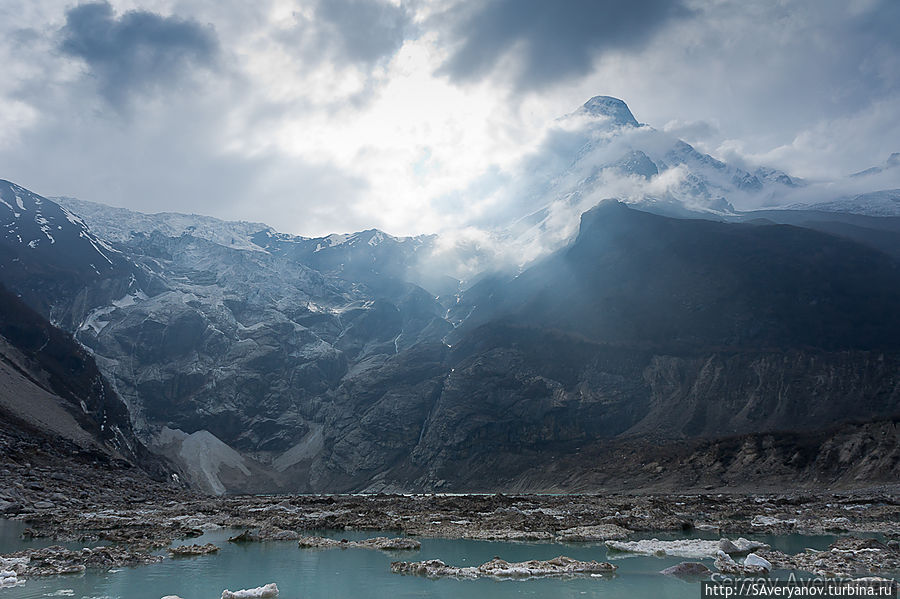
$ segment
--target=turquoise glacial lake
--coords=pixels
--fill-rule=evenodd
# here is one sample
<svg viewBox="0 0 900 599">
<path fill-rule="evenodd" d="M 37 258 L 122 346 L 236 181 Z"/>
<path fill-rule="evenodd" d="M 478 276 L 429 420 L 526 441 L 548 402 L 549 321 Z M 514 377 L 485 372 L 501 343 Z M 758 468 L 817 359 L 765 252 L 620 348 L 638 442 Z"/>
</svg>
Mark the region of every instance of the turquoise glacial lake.
<svg viewBox="0 0 900 599">
<path fill-rule="evenodd" d="M 166 595 L 177 595 L 185 599 L 218 599 L 223 589 L 234 590 L 252 588 L 276 581 L 280 591 L 279 599 L 394 599 L 419 598 L 466 599 L 540 598 L 555 599 L 616 598 L 696 599 L 699 595 L 699 582 L 686 582 L 659 574 L 660 570 L 686 560 L 643 556 L 617 557 L 611 560 L 619 569 L 613 577 L 591 578 L 508 580 L 478 579 L 474 580 L 434 579 L 394 574 L 390 571 L 391 560 L 415 561 L 436 558 L 452 565 L 478 565 L 497 556 L 509 561 L 552 558 L 561 555 L 583 560 L 608 561 L 606 548 L 601 544 L 518 543 L 421 538 L 421 551 L 388 553 L 364 549 L 300 549 L 295 542 L 271 542 L 236 545 L 225 541 L 236 532 L 221 530 L 175 544 L 214 543 L 221 548 L 217 555 L 169 559 L 154 565 L 46 578 L 31 578 L 22 586 L 0 590 L 0 599 L 35 599 L 49 597 L 72 597 L 78 599 L 159 599 Z M 824 549 L 834 537 L 743 535 L 764 541 L 783 551 L 798 552 L 808 547 Z M 52 544 L 46 541 L 22 541 L 19 537 L 24 526 L 19 523 L 0 520 L 0 553 Z M 380 535 L 371 531 L 328 531 L 317 533 L 334 538 L 362 539 Z M 660 533 L 643 536 L 665 539 L 685 537 Z M 713 570 L 713 560 L 703 560 Z M 775 573 L 777 577 L 786 577 L 788 572 Z"/>
</svg>

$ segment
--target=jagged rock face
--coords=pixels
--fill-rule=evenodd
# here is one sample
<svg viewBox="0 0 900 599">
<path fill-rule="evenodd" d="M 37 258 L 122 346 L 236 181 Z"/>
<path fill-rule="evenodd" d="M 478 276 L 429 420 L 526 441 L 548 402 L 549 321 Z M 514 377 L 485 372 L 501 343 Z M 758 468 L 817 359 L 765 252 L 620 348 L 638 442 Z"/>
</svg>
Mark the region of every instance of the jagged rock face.
<svg viewBox="0 0 900 599">
<path fill-rule="evenodd" d="M 101 374 L 93 358 L 68 334 L 54 326 L 0 285 L 0 413 L 0 419 L 5 427 L 13 427 L 28 435 L 51 445 L 62 445 L 89 456 L 94 455 L 106 461 L 116 461 L 140 465 L 155 476 L 166 475 L 161 461 L 152 457 L 134 435 L 127 409 Z"/>
<path fill-rule="evenodd" d="M 327 394 L 338 387 L 352 369 L 365 368 L 424 340 L 441 338 L 450 327 L 439 317 L 440 308 L 432 296 L 417 287 L 398 281 L 391 296 L 378 296 L 362 286 L 320 272 L 283 256 L 237 250 L 189 236 L 173 238 L 156 234 L 136 237 L 122 249 L 167 284 L 167 290 L 152 297 L 134 297 L 117 309 L 99 308 L 82 324 L 79 336 L 114 374 L 118 390 L 148 426 L 163 425 L 189 431 L 205 429 L 240 451 L 284 452 L 309 431 Z"/>
<path fill-rule="evenodd" d="M 523 471 L 611 438 L 708 438 L 783 430 L 816 431 L 843 421 L 878 419 L 900 413 L 900 392 L 897 315 L 889 306 L 900 303 L 900 271 L 889 257 L 828 236 L 801 229 L 673 220 L 610 204 L 585 216 L 577 243 L 512 279 L 492 278 L 462 297 L 461 308 L 472 315 L 450 335 L 452 343 L 436 393 L 421 391 L 417 404 L 430 406 L 408 460 L 395 464 L 387 476 L 372 481 L 375 489 L 391 479 L 416 481 L 417 486 L 469 490 L 489 490 L 492 473 Z M 342 466 L 364 461 L 385 431 L 353 426 L 347 434 L 364 451 L 327 463 L 348 478 L 362 474 Z M 382 402 L 377 409 L 394 411 L 381 421 L 422 416 L 404 405 Z M 410 442 L 416 421 L 403 426 Z"/>
<path fill-rule="evenodd" d="M 177 226 L 178 236 L 161 233 L 143 218 L 122 219 L 134 230 L 114 236 L 124 268 L 109 275 L 107 292 L 82 301 L 72 326 L 129 407 L 138 431 L 176 461 L 182 460 L 195 483 L 210 491 L 277 491 L 575 489 L 610 481 L 596 473 L 610 460 L 643 471 L 648 453 L 638 450 L 650 439 L 673 447 L 686 438 L 695 444 L 680 462 L 657 463 L 653 468 L 688 468 L 690 481 L 704 480 L 694 470 L 705 467 L 722 478 L 762 463 L 844 476 L 788 439 L 773 449 L 727 445 L 721 438 L 801 429 L 810 435 L 841 421 L 886 419 L 899 412 L 900 275 L 895 259 L 850 241 L 796 227 L 679 220 L 641 212 L 609 202 L 586 214 L 574 242 L 513 277 L 499 273 L 466 290 L 448 313 L 433 294 L 411 282 L 425 239 L 396 239 L 376 231 L 311 240 L 229 225 L 220 231 L 208 221 L 196 225 L 167 216 L 162 228 Z M 635 151 L 618 166 L 651 174 L 658 161 Z M 883 456 L 866 471 L 874 479 L 896 471 L 898 460 Z M 684 148 L 684 157 L 731 178 L 735 173 Z M 853 440 L 818 441 L 821 452 L 846 453 Z M 49 305 L 66 307 L 68 290 L 48 295 Z M 726 465 L 715 447 L 736 449 Z M 654 482 L 655 470 L 636 478 Z M 609 445 L 622 455 L 602 452 Z"/>
<path fill-rule="evenodd" d="M 553 488 L 553 480 L 563 480 L 559 488 L 580 484 L 578 474 L 610 466 L 576 458 L 596 445 L 656 439 L 662 447 L 683 438 L 708 439 L 779 430 L 817 431 L 847 420 L 871 420 L 898 413 L 900 402 L 900 359 L 877 352 L 828 352 L 817 350 L 719 352 L 701 355 L 664 355 L 652 350 L 590 343 L 566 334 L 505 326 L 484 327 L 453 348 L 446 362 L 452 366 L 430 398 L 422 393 L 418 402 L 375 404 L 384 428 L 352 426 L 346 434 L 361 451 L 328 463 L 333 468 L 367 459 L 385 435 L 402 428 L 388 423 L 402 420 L 412 451 L 408 460 L 377 465 L 391 469 L 387 476 L 373 481 L 375 490 L 386 480 L 402 488 L 401 481 L 411 477 L 419 488 L 439 488 L 462 491 L 487 491 L 500 472 L 509 475 L 506 485 L 527 471 L 522 488 L 534 490 Z M 760 454 L 749 452 L 746 464 L 755 468 Z M 900 465 L 889 460 L 880 464 L 890 472 Z M 639 469 L 642 461 L 615 457 Z M 410 404 L 428 407 L 426 415 L 409 408 Z M 346 472 L 346 479 L 373 471 Z M 652 461 L 647 452 L 639 459 L 646 463 Z"/>
</svg>

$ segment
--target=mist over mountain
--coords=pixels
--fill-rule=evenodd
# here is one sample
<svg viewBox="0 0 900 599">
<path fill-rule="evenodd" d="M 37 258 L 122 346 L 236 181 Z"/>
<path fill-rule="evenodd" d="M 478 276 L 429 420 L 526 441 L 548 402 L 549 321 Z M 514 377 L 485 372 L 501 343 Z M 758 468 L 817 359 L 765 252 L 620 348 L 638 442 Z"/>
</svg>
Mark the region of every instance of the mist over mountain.
<svg viewBox="0 0 900 599">
<path fill-rule="evenodd" d="M 492 203 L 493 211 L 482 217 L 484 224 L 446 232 L 435 242 L 434 258 L 444 264 L 449 274 L 468 281 L 482 272 L 497 269 L 519 269 L 536 259 L 571 243 L 578 231 L 581 215 L 604 199 L 613 198 L 643 210 L 680 218 L 702 218 L 716 220 L 740 220 L 742 212 L 786 208 L 877 216 L 900 217 L 894 186 L 900 185 L 900 171 L 891 167 L 891 159 L 865 176 L 848 176 L 826 181 L 806 181 L 771 167 L 729 164 L 708 155 L 670 133 L 639 122 L 622 100 L 598 95 L 573 112 L 558 119 L 544 143 L 513 170 L 514 175 Z"/>
<path fill-rule="evenodd" d="M 729 165 L 664 132 L 640 123 L 622 100 L 599 95 L 562 119 L 544 147 L 520 166 L 528 175 L 509 187 L 492 218 L 498 222 L 432 235 L 397 237 L 375 229 L 311 238 L 282 233 L 267 225 L 172 213 L 144 214 L 70 198 L 46 199 L 10 182 L 0 182 L 0 282 L 84 345 L 126 406 L 135 432 L 154 451 L 172 461 L 196 487 L 213 492 L 408 490 L 568 490 L 615 484 L 603 462 L 608 447 L 631 448 L 636 469 L 650 438 L 664 447 L 680 443 L 699 460 L 709 447 L 743 435 L 753 445 L 766 435 L 784 434 L 777 451 L 790 453 L 793 443 L 865 446 L 866 427 L 894 426 L 900 410 L 900 224 L 893 189 L 862 188 L 882 181 L 883 170 L 857 176 L 838 190 L 770 168 Z M 730 462 L 704 473 L 672 463 L 664 476 L 648 472 L 632 478 L 630 485 L 691 486 L 732 476 Z M 851 477 L 848 467 L 822 465 L 812 456 L 785 466 L 789 476 Z M 898 461 L 887 460 L 865 471 L 874 481 L 897 477 Z M 540 468 L 553 461 L 563 470 Z"/>
</svg>

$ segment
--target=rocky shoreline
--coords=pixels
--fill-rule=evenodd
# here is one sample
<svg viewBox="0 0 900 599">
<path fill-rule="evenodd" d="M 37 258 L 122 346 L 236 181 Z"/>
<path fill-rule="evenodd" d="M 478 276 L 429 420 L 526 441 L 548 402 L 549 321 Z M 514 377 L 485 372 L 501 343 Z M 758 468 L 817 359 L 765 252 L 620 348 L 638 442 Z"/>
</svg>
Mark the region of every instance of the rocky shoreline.
<svg viewBox="0 0 900 599">
<path fill-rule="evenodd" d="M 27 557 L 34 564 L 18 567 L 22 576 L 56 574 L 76 568 L 111 568 L 155 561 L 176 540 L 195 538 L 204 532 L 223 528 L 244 531 L 235 541 L 292 540 L 307 546 L 358 546 L 389 550 L 414 550 L 419 537 L 574 543 L 601 543 L 620 548 L 654 533 L 700 531 L 715 539 L 768 534 L 833 534 L 840 537 L 831 549 L 790 555 L 753 545 L 752 549 L 775 568 L 797 570 L 825 576 L 893 575 L 900 571 L 900 487 L 885 487 L 845 493 L 788 492 L 777 494 L 698 493 L 663 495 L 435 495 L 431 494 L 208 496 L 192 492 L 172 481 L 153 481 L 138 469 L 97 462 L 94 458 L 73 459 L 62 470 L 42 447 L 35 447 L 26 459 L 0 462 L 0 516 L 24 522 L 26 537 L 90 544 L 107 543 L 103 554 L 48 548 L 3 556 L 17 564 Z M 322 529 L 390 532 L 397 539 L 343 542 L 308 538 Z M 177 551 L 172 555 L 214 553 L 214 546 L 197 546 Z M 714 557 L 717 546 L 702 547 L 703 556 Z"/>
<path fill-rule="evenodd" d="M 107 568 L 157 561 L 160 557 L 150 553 L 177 540 L 195 537 L 206 531 L 224 528 L 245 530 L 231 541 L 296 540 L 301 547 L 359 547 L 387 550 L 416 550 L 419 542 L 409 537 L 426 537 L 570 543 L 606 543 L 611 550 L 658 555 L 714 558 L 721 548 L 729 556 L 742 556 L 753 550 L 776 569 L 798 570 L 828 576 L 888 574 L 900 571 L 900 499 L 896 494 L 882 492 L 816 496 L 805 494 L 759 495 L 672 495 L 668 496 L 590 495 L 567 496 L 507 495 L 238 496 L 211 497 L 150 487 L 141 491 L 79 495 L 50 509 L 38 506 L 48 490 L 55 494 L 66 481 L 49 477 L 40 491 L 32 486 L 15 487 L 23 498 L 7 504 L 4 516 L 26 523 L 26 536 L 87 543 L 112 541 L 99 559 L 95 551 L 74 552 L 55 547 L 3 556 L 7 559 L 29 557 L 33 562 L 21 575 L 37 576 L 70 572 L 77 566 Z M 842 535 L 831 549 L 788 555 L 736 537 L 740 534 L 783 534 L 788 533 Z M 366 530 L 395 532 L 399 538 L 344 541 L 303 535 L 305 530 Z M 627 537 L 646 537 L 649 532 L 681 532 L 693 530 L 709 531 L 736 539 L 660 541 L 648 539 L 625 541 Z M 193 545 L 170 552 L 174 555 L 196 555 L 215 552 L 215 546 Z"/>
</svg>

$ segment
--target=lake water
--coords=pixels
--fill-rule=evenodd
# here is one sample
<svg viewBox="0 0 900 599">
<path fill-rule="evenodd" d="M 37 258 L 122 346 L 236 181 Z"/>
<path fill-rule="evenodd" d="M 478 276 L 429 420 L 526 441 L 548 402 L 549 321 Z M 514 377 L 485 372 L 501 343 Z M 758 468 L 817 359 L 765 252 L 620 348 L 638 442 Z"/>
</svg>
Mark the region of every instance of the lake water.
<svg viewBox="0 0 900 599">
<path fill-rule="evenodd" d="M 78 575 L 29 579 L 24 586 L 0 590 L 0 599 L 34 599 L 48 597 L 70 597 L 86 599 L 158 599 L 171 593 L 187 599 L 218 599 L 223 589 L 237 590 L 277 582 L 281 599 L 386 599 L 431 598 L 461 599 L 544 598 L 550 599 L 621 598 L 697 599 L 700 585 L 660 575 L 659 571 L 685 559 L 641 556 L 611 559 L 619 568 L 615 576 L 608 578 L 538 579 L 524 580 L 478 580 L 431 579 L 390 573 L 390 561 L 414 561 L 437 558 L 451 565 L 476 566 L 497 556 L 509 561 L 548 559 L 561 555 L 583 560 L 608 560 L 605 545 L 499 542 L 421 538 L 421 551 L 389 553 L 364 549 L 301 550 L 295 542 L 272 542 L 237 545 L 225 541 L 234 531 L 221 530 L 175 544 L 214 543 L 221 548 L 217 555 L 172 559 L 153 565 L 103 572 L 88 572 Z M 834 537 L 754 535 L 783 551 L 798 552 L 807 547 L 824 549 Z M 19 523 L 0 520 L 0 552 L 9 552 L 26 546 L 18 537 L 24 527 Z M 332 531 L 318 534 L 335 538 L 362 539 L 379 535 L 370 531 Z M 684 538 L 676 535 L 656 534 L 643 537 Z M 27 546 L 47 546 L 47 541 L 32 541 Z M 702 560 L 712 569 L 713 560 Z"/>
</svg>

